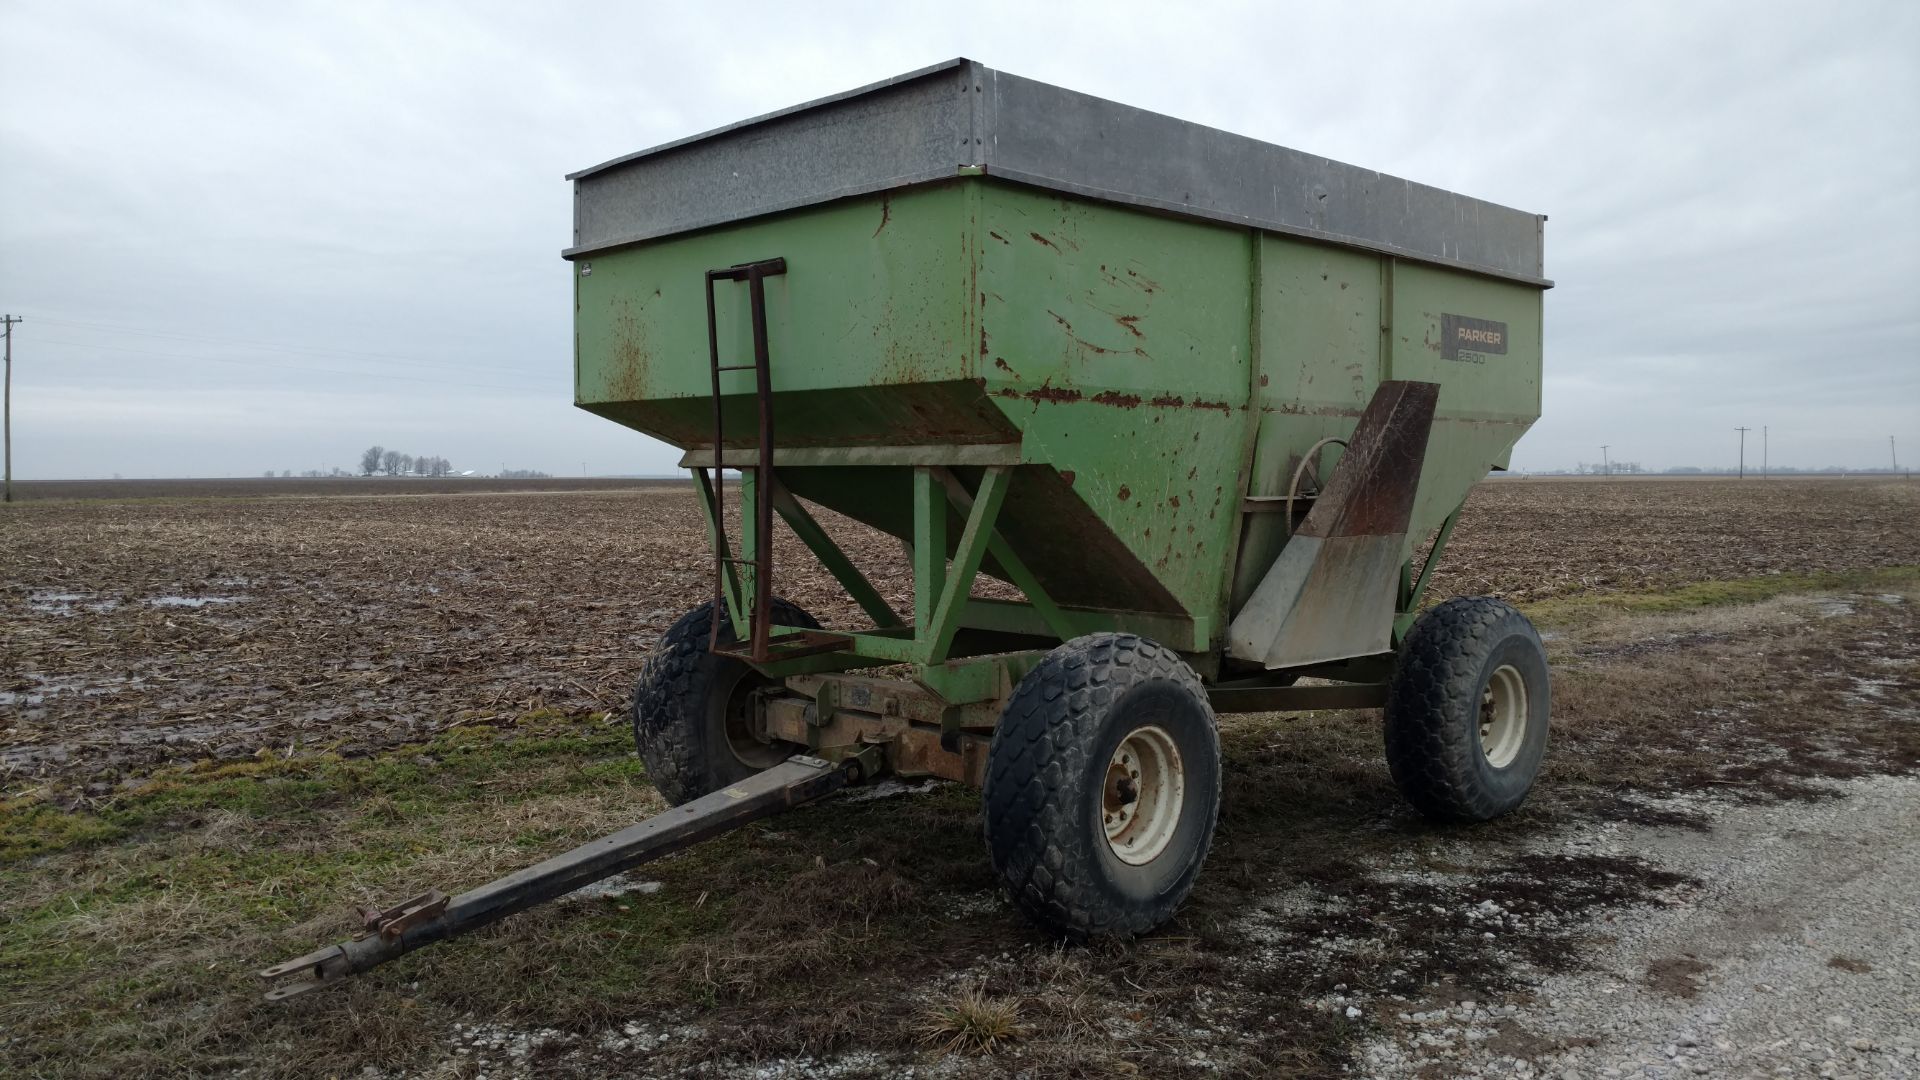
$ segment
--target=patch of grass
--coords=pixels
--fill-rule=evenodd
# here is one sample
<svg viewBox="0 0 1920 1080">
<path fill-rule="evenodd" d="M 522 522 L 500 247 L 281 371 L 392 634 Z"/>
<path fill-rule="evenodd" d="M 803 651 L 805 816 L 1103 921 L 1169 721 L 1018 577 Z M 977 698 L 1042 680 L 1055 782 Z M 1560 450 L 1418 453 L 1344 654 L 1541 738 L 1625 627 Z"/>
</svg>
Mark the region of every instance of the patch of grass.
<svg viewBox="0 0 1920 1080">
<path fill-rule="evenodd" d="M 991 1055 L 1022 1033 L 1022 1027 L 1019 1021 L 1019 1003 L 1013 999 L 989 996 L 976 989 L 969 989 L 930 1004 L 921 1023 L 922 1040 L 942 1053 Z"/>
<path fill-rule="evenodd" d="M 1920 690 L 1910 665 L 1920 654 L 1916 646 L 1914 583 L 1889 574 L 1853 586 L 1908 597 L 1894 604 L 1863 600 L 1849 613 L 1820 617 L 1801 604 L 1742 614 L 1731 609 L 1715 635 L 1672 634 L 1701 620 L 1693 614 L 1657 612 L 1637 617 L 1608 617 L 1564 631 L 1553 686 L 1554 739 L 1540 787 L 1589 800 L 1589 811 L 1640 820 L 1648 805 L 1641 797 L 1711 791 L 1747 801 L 1830 798 L 1832 781 L 1920 769 L 1920 730 L 1897 720 L 1897 703 Z M 1588 647 L 1587 634 L 1641 643 L 1646 648 Z M 1830 581 L 1820 592 L 1838 591 Z"/>
<path fill-rule="evenodd" d="M 80 846 L 99 843 L 118 838 L 125 830 L 119 825 L 96 816 L 67 813 L 52 806 L 24 804 L 0 802 L 0 864 Z"/>
<path fill-rule="evenodd" d="M 441 734 L 430 741 L 366 758 L 346 759 L 330 754 L 285 759 L 264 752 L 251 762 L 209 763 L 161 772 L 129 791 L 67 810 L 22 799 L 0 804 L 0 864 L 120 838 L 131 832 L 192 821 L 205 812 L 229 812 L 253 819 L 283 823 L 310 821 L 359 801 L 391 821 L 493 794 L 556 795 L 585 786 L 644 784 L 644 768 L 630 751 L 630 737 L 601 713 L 573 719 L 542 714 L 506 729 L 464 728 Z"/>
<path fill-rule="evenodd" d="M 18 991 L 0 1003 L 0 1070 L 58 1076 L 173 1074 L 216 1069 L 268 1040 L 279 1046 L 265 1075 L 298 1075 L 440 1061 L 453 1020 L 470 1014 L 572 1029 L 699 1007 L 738 1053 L 828 1052 L 878 1028 L 911 1049 L 911 979 L 957 945 L 949 920 L 925 893 L 948 884 L 974 892 L 991 887 L 977 829 L 977 795 L 956 787 L 910 800 L 820 805 L 795 818 L 757 824 L 650 865 L 642 872 L 664 886 L 653 895 L 553 902 L 451 943 L 418 953 L 292 1008 L 262 1005 L 252 970 L 350 935 L 350 904 L 386 904 L 430 885 L 457 892 L 654 813 L 661 807 L 618 725 L 578 718 L 448 733 L 428 743 L 362 759 L 261 760 L 177 771 L 97 806 L 66 809 L 39 803 L 7 817 L 14 857 L 0 866 L 0 979 Z M 957 941 L 970 943 L 1009 929 L 1005 916 L 967 927 Z M 346 1058 L 328 1031 L 350 1023 L 358 1035 Z M 898 987 L 884 1009 L 861 1000 L 887 985 Z"/>
<path fill-rule="evenodd" d="M 1724 580 L 1696 582 L 1665 589 L 1636 592 L 1601 592 L 1560 596 L 1522 606 L 1534 621 L 1557 625 L 1578 625 L 1600 616 L 1685 612 L 1704 608 L 1755 603 L 1790 594 L 1835 591 L 1846 592 L 1901 588 L 1920 584 L 1920 566 L 1900 566 L 1875 569 L 1805 574 L 1784 573 Z"/>
</svg>

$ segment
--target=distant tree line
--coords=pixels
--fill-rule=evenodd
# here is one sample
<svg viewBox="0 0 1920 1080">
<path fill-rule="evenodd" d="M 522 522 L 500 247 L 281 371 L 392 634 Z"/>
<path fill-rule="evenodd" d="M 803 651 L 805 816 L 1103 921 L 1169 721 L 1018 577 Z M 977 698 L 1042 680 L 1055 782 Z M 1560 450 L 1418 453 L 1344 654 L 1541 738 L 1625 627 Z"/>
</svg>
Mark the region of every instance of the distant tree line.
<svg viewBox="0 0 1920 1080">
<path fill-rule="evenodd" d="M 349 477 L 353 474 L 342 468 L 336 466 L 329 469 L 308 469 L 301 471 L 297 475 L 304 478 Z M 277 477 L 286 478 L 291 478 L 296 475 L 292 470 L 284 469 L 277 472 L 272 469 L 268 469 L 263 472 L 263 476 L 269 478 Z"/>
<path fill-rule="evenodd" d="M 529 469 L 504 469 L 497 475 L 505 479 L 539 479 L 550 478 L 551 474 L 542 471 Z"/>
<path fill-rule="evenodd" d="M 1526 470 L 1528 475 L 1553 476 L 1576 475 L 1652 475 L 1657 474 L 1691 476 L 1734 476 L 1740 472 L 1739 464 L 1728 464 L 1708 467 L 1680 465 L 1657 470 L 1632 461 L 1618 461 L 1607 464 L 1580 462 L 1572 468 L 1540 469 Z M 1749 461 L 1743 469 L 1747 476 L 1774 475 L 1841 476 L 1898 475 L 1895 470 L 1887 466 L 1865 467 L 1833 465 L 1817 468 L 1804 468 L 1778 465 L 1762 466 Z M 1911 473 L 1903 466 L 1900 473 Z"/>
<path fill-rule="evenodd" d="M 443 477 L 454 471 L 451 463 L 443 457 L 423 455 L 416 456 L 374 445 L 363 452 L 360 463 L 361 474 L 368 477 L 380 472 L 389 476 L 413 475 L 427 477 Z"/>
</svg>

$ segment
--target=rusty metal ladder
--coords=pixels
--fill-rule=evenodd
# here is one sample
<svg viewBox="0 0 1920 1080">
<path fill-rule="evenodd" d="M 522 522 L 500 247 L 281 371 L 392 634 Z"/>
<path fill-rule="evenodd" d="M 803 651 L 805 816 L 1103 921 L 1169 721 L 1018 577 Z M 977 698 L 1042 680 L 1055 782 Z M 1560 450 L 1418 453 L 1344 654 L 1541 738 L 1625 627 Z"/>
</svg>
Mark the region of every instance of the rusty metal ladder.
<svg viewBox="0 0 1920 1080">
<path fill-rule="evenodd" d="M 771 629 L 771 601 L 774 428 L 764 278 L 786 274 L 785 258 L 773 258 L 705 272 L 705 282 L 713 409 L 713 481 L 715 544 L 714 601 L 717 613 L 726 612 L 726 581 L 734 566 L 750 566 L 753 596 L 748 610 L 750 658 L 764 662 L 769 656 Z M 723 515 L 725 430 L 721 386 L 722 373 L 737 370 L 755 370 L 758 417 L 757 453 L 752 466 L 755 478 L 753 551 L 750 558 L 731 556 Z M 748 287 L 754 362 L 747 364 L 722 364 L 716 322 L 715 285 L 717 281 L 747 282 Z M 713 618 L 709 649 L 720 650 L 720 618 Z"/>
<path fill-rule="evenodd" d="M 705 279 L 714 430 L 711 490 L 715 547 L 714 603 L 717 611 L 726 612 L 726 583 L 735 566 L 751 567 L 753 592 L 748 608 L 747 650 L 743 653 L 736 644 L 720 642 L 718 617 L 711 622 L 709 651 L 745 656 L 756 664 L 840 649 L 851 641 L 846 635 L 811 629 L 782 635 L 777 652 L 772 643 L 772 525 L 776 502 L 793 500 L 779 489 L 774 467 L 774 423 L 764 279 L 787 273 L 785 258 L 773 258 L 706 272 Z M 731 556 L 724 523 L 725 424 L 720 382 L 724 371 L 755 370 L 758 435 L 754 462 L 753 553 L 751 558 Z M 718 281 L 745 282 L 748 286 L 754 359 L 752 364 L 722 364 L 719 349 L 714 284 Z"/>
</svg>

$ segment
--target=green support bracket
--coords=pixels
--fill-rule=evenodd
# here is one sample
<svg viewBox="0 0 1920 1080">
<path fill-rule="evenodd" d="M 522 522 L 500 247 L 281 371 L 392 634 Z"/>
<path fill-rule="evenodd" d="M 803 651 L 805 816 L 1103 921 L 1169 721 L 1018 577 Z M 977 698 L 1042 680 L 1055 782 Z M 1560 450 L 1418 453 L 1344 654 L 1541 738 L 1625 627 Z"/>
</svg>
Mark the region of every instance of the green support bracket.
<svg viewBox="0 0 1920 1080">
<path fill-rule="evenodd" d="M 723 509 L 717 505 L 712 481 L 705 468 L 692 469 L 699 489 L 700 505 L 707 528 L 710 547 L 716 550 L 723 559 L 731 554 L 720 541 L 719 522 Z M 722 563 L 721 592 L 722 600 L 728 611 L 733 626 L 745 626 L 741 584 L 733 564 Z"/>
<path fill-rule="evenodd" d="M 1075 623 L 1050 597 L 1012 547 L 1001 535 L 997 528 L 990 528 L 988 536 L 988 551 L 1006 572 L 1011 582 L 1020 589 L 1054 635 L 1064 642 L 1080 634 Z M 964 513 L 971 513 L 975 501 L 951 470 L 942 468 L 939 472 L 939 477 L 946 489 L 950 500 Z"/>
<path fill-rule="evenodd" d="M 1182 652 L 1198 652 L 1206 648 L 1211 627 L 1207 621 L 1174 615 L 1134 612 L 1117 612 L 1070 608 L 1057 609 L 1065 625 L 1050 624 L 1034 605 L 1011 601 L 972 597 L 968 602 L 963 615 L 963 625 L 970 628 L 1036 636 L 1055 635 L 1063 641 L 1097 632 L 1129 632 L 1144 636 Z"/>
<path fill-rule="evenodd" d="M 774 508 L 878 628 L 902 627 L 906 623 L 890 606 L 881 594 L 805 508 L 783 485 L 776 483 L 773 490 Z"/>
<path fill-rule="evenodd" d="M 1009 695 L 1022 678 L 1043 660 L 1047 653 L 1038 650 L 956 659 L 943 664 L 922 666 L 915 679 L 950 705 L 965 705 L 999 700 Z"/>
<path fill-rule="evenodd" d="M 946 571 L 946 545 L 947 501 L 931 466 L 917 466 L 914 471 L 914 539 L 911 550 L 914 581 L 914 624 L 916 638 L 924 640 L 930 637 L 938 599 L 943 590 Z"/>
<path fill-rule="evenodd" d="M 847 671 L 864 668 L 889 666 L 899 661 L 891 659 L 859 655 L 848 652 L 828 652 L 781 660 L 775 660 L 755 666 L 755 670 L 769 679 L 783 679 L 789 676 Z"/>
<path fill-rule="evenodd" d="M 1393 637 L 1396 648 L 1410 630 L 1419 613 L 1419 606 L 1455 526 L 1464 508 L 1464 502 L 1444 520 L 1416 580 L 1412 575 L 1410 558 L 1401 568 L 1401 601 L 1395 620 Z"/>
<path fill-rule="evenodd" d="M 959 618 L 987 549 L 993 525 L 1009 486 L 1010 470 L 1002 465 L 985 469 L 954 554 L 953 566 L 940 592 L 938 603 L 919 639 L 921 663 L 935 663 L 945 660 L 959 626 Z M 943 489 L 939 494 L 943 514 L 947 498 Z M 916 473 L 916 495 L 919 488 Z"/>
</svg>

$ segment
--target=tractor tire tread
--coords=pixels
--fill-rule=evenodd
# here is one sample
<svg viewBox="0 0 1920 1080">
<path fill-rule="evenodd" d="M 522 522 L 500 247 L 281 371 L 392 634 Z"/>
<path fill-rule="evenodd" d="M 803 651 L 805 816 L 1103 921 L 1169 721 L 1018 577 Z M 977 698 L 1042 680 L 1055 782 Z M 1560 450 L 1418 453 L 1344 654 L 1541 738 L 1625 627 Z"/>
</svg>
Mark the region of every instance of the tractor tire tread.
<svg viewBox="0 0 1920 1080">
<path fill-rule="evenodd" d="M 709 792 L 713 753 L 730 751 L 708 745 L 705 716 L 719 661 L 710 655 L 709 644 L 714 618 L 719 618 L 722 641 L 735 639 L 731 620 L 723 605 L 710 601 L 687 612 L 666 631 L 647 658 L 637 679 L 631 713 L 636 747 L 655 786 L 670 805 L 679 805 Z M 777 623 L 819 629 L 819 624 L 805 611 L 784 599 L 774 598 L 772 605 Z"/>
<path fill-rule="evenodd" d="M 1017 908 L 1038 924 L 1070 940 L 1143 933 L 1167 921 L 1185 897 L 1186 888 L 1161 896 L 1150 906 L 1114 906 L 1086 885 L 1094 877 L 1093 852 L 1084 845 L 1084 823 L 1076 820 L 1081 807 L 1061 792 L 1063 778 L 1080 775 L 1106 707 L 1132 686 L 1159 678 L 1174 681 L 1205 704 L 1206 689 L 1177 652 L 1135 635 L 1104 633 L 1077 638 L 1052 653 L 1019 684 L 994 734 L 983 796 L 991 860 Z"/>
<path fill-rule="evenodd" d="M 1537 648 L 1539 637 L 1526 617 L 1506 602 L 1488 596 L 1451 599 L 1429 610 L 1416 622 L 1404 644 L 1389 689 L 1385 717 L 1385 750 L 1391 776 L 1405 797 L 1425 816 L 1447 822 L 1480 822 L 1510 810 L 1488 786 L 1474 764 L 1480 752 L 1477 725 L 1456 715 L 1459 708 L 1478 708 L 1481 672 L 1490 650 L 1517 631 L 1533 637 Z"/>
</svg>

